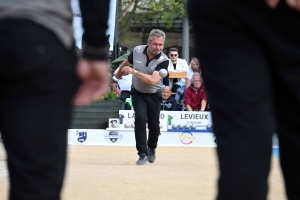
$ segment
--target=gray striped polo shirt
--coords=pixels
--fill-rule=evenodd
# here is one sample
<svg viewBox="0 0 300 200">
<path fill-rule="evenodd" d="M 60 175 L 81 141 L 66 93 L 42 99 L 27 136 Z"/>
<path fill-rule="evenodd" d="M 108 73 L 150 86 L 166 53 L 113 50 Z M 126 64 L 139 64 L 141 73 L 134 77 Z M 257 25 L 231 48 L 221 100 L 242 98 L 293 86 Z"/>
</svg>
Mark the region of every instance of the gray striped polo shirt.
<svg viewBox="0 0 300 200">
<path fill-rule="evenodd" d="M 142 45 L 134 48 L 132 52 L 133 54 L 133 68 L 143 73 L 151 75 L 154 71 L 158 71 L 157 66 L 164 61 L 169 60 L 167 56 L 162 52 L 159 54 L 157 54 L 161 56 L 154 57 L 152 60 L 150 60 L 147 67 L 147 56 L 144 52 L 147 45 Z M 134 88 L 138 91 L 142 93 L 155 93 L 160 90 L 162 89 L 162 79 L 155 85 L 150 85 L 142 81 L 135 76 L 133 76 L 132 80 L 132 84 Z"/>
</svg>

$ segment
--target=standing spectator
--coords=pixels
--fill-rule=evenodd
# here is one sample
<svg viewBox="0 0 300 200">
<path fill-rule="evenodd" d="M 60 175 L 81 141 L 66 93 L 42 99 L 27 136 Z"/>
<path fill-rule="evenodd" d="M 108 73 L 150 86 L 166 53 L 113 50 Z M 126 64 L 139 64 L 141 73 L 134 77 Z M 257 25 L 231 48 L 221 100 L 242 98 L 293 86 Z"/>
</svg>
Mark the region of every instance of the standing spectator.
<svg viewBox="0 0 300 200">
<path fill-rule="evenodd" d="M 175 99 L 171 95 L 171 91 L 169 87 L 167 86 L 165 86 L 162 91 L 162 95 L 161 110 L 171 111 L 175 111 L 179 110 L 177 108 L 177 104 Z"/>
<path fill-rule="evenodd" d="M 135 113 L 135 128 L 134 128 L 136 143 L 136 147 L 138 152 L 139 158 L 136 163 L 138 165 L 144 165 L 148 162 L 153 163 L 156 158 L 156 150 L 158 139 L 160 132 L 159 122 L 160 106 L 162 98 L 161 92 L 162 88 L 162 80 L 159 74 L 159 69 L 168 69 L 169 60 L 167 56 L 162 52 L 166 37 L 164 32 L 158 29 L 154 29 L 150 32 L 147 45 L 143 45 L 135 47 L 126 60 L 121 64 L 120 69 L 116 74 L 116 78 L 120 78 L 124 74 L 133 74 L 132 83 L 133 87 L 131 91 L 133 105 Z M 148 119 L 149 138 L 147 140 L 146 125 Z M 129 64 L 134 64 L 132 69 Z"/>
<path fill-rule="evenodd" d="M 107 41 L 105 33 L 107 29 L 108 12 L 110 1 L 80 1 L 83 23 L 86 35 L 84 39 L 85 46 L 83 50 L 83 58 L 77 63 L 76 53 L 74 44 L 72 22 L 73 15 L 69 0 L 13 0 L 0 0 L 0 53 L 1 57 L 0 62 L 0 128 L 2 133 L 4 146 L 6 151 L 10 185 L 9 200 L 27 199 L 36 200 L 59 200 L 64 177 L 66 164 L 67 139 L 66 134 L 70 121 L 72 109 L 72 100 L 74 104 L 88 105 L 99 96 L 106 92 L 109 84 L 107 61 Z"/>
<path fill-rule="evenodd" d="M 187 74 L 186 81 L 186 88 L 187 88 L 191 85 L 191 81 L 192 77 L 195 72 L 200 73 L 198 74 L 202 75 L 201 73 L 200 64 L 199 60 L 196 58 L 192 58 L 189 66 L 189 70 Z"/>
<path fill-rule="evenodd" d="M 214 132 L 218 139 L 217 149 L 219 164 L 219 175 L 217 200 L 262 200 L 267 198 L 268 187 L 268 177 L 270 172 L 272 147 L 272 138 L 274 131 L 278 133 L 280 149 L 280 161 L 285 182 L 286 195 L 289 200 L 300 200 L 300 128 L 299 124 L 300 114 L 300 15 L 300 0 L 261 0 L 257 1 L 223 0 L 208 1 L 204 0 L 188 0 L 188 10 L 195 32 L 197 53 L 201 62 L 201 67 L 208 93 L 214 126 Z"/>
<path fill-rule="evenodd" d="M 168 71 L 188 72 L 189 68 L 187 63 L 185 59 L 183 59 L 179 58 L 178 48 L 171 48 L 169 51 L 169 57 L 171 61 L 169 64 L 168 69 Z M 173 85 L 177 82 L 185 82 L 185 79 L 183 78 L 179 79 L 169 79 L 169 86 L 171 89 L 172 90 Z M 169 76 L 165 77 L 168 78 L 169 78 Z"/>
<path fill-rule="evenodd" d="M 187 111 L 205 111 L 207 103 L 207 96 L 204 85 L 202 83 L 202 79 L 200 74 L 196 72 L 196 73 L 193 74 L 192 79 L 192 83 L 186 90 L 184 96 L 184 102 Z"/>
</svg>

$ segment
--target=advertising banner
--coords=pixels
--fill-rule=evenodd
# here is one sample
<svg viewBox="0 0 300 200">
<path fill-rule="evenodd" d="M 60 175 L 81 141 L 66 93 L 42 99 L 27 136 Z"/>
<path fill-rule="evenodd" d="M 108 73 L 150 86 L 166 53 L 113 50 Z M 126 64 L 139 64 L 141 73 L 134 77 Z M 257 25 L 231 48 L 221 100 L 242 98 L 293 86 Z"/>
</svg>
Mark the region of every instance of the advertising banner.
<svg viewBox="0 0 300 200">
<path fill-rule="evenodd" d="M 133 110 L 119 110 L 119 128 L 117 129 L 124 130 L 134 130 L 135 114 Z M 167 116 L 168 111 L 161 111 L 160 114 L 160 130 L 163 131 L 167 131 Z"/>
<path fill-rule="evenodd" d="M 210 112 L 169 111 L 161 111 L 160 120 L 161 130 L 158 142 L 158 146 L 174 146 L 197 147 L 216 147 L 218 140 L 213 132 L 211 116 Z M 111 128 L 103 129 L 68 129 L 68 144 L 81 145 L 93 145 L 116 146 L 135 146 L 134 120 L 135 116 L 133 110 L 119 110 L 119 118 L 110 118 L 111 123 Z M 275 133 L 273 136 L 273 147 L 278 149 L 278 137 Z"/>
<path fill-rule="evenodd" d="M 94 145 L 115 146 L 135 146 L 135 138 L 133 130 L 129 132 L 125 131 L 114 130 L 92 129 L 69 129 L 68 132 L 68 144 L 79 145 Z"/>
<path fill-rule="evenodd" d="M 90 129 L 68 129 L 68 144 L 75 145 L 92 145 L 115 146 L 135 146 L 135 139 L 134 130 L 112 130 Z M 158 145 L 161 146 L 174 146 L 197 147 L 215 147 L 216 145 L 214 135 L 211 133 L 181 131 L 183 132 L 161 132 L 161 135 L 159 136 Z"/>
<path fill-rule="evenodd" d="M 184 111 L 168 111 L 167 113 L 168 123 L 167 121 L 168 131 L 175 132 L 189 131 L 192 132 L 212 132 L 213 130 L 212 121 L 210 112 L 204 112 Z"/>
<path fill-rule="evenodd" d="M 68 144 L 85 145 L 100 145 L 105 143 L 105 138 L 100 136 L 106 134 L 107 132 L 106 130 L 98 129 L 69 129 L 68 132 Z"/>
</svg>

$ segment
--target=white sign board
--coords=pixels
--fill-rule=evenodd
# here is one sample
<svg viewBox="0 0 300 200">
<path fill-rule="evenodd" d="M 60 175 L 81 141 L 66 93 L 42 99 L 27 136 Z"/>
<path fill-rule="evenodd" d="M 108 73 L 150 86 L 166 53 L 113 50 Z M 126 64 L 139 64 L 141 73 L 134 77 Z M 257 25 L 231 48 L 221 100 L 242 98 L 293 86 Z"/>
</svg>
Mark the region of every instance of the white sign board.
<svg viewBox="0 0 300 200">
<path fill-rule="evenodd" d="M 135 146 L 135 135 L 133 130 L 113 130 L 109 129 L 105 130 L 97 129 L 68 129 L 68 144 L 77 145 L 92 145 L 115 146 Z M 158 146 L 174 146 L 197 147 L 216 147 L 215 139 L 213 134 L 209 132 L 191 132 L 183 131 L 181 132 L 161 132 L 158 142 Z"/>
<path fill-rule="evenodd" d="M 134 111 L 132 110 L 119 110 L 119 130 L 132 130 L 134 129 L 135 115 Z M 163 131 L 167 131 L 167 115 L 168 111 L 161 111 L 160 114 L 160 130 Z"/>
<path fill-rule="evenodd" d="M 172 132 L 176 132 L 176 131 L 180 132 L 184 131 L 197 132 L 212 132 L 213 125 L 212 127 L 212 125 L 211 112 L 204 112 L 184 111 L 168 111 L 167 114 L 168 122 L 167 127 L 168 125 L 168 131 Z"/>
</svg>

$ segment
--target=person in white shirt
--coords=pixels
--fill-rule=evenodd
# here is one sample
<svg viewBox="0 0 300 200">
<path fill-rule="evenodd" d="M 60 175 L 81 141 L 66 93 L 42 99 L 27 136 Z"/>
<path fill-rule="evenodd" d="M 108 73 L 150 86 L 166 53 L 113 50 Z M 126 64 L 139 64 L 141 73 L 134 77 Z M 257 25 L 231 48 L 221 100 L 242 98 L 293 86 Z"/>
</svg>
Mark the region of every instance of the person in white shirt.
<svg viewBox="0 0 300 200">
<path fill-rule="evenodd" d="M 171 48 L 169 52 L 169 57 L 171 61 L 170 63 L 169 61 L 168 71 L 188 72 L 189 68 L 189 67 L 186 60 L 184 59 L 179 58 L 178 48 Z M 182 81 L 180 82 L 185 82 L 185 79 L 183 78 L 179 79 L 175 79 L 177 80 L 169 79 L 169 86 L 171 89 L 175 82 Z"/>
<path fill-rule="evenodd" d="M 116 79 L 113 77 L 114 80 L 116 80 L 116 83 L 112 83 L 111 86 L 114 91 L 119 95 L 117 96 L 121 96 L 121 91 L 125 90 L 130 91 L 132 86 L 132 74 L 127 74 L 129 75 L 124 75 L 123 74 L 122 79 Z M 117 68 L 114 73 L 114 75 L 118 72 L 119 68 Z"/>
</svg>

